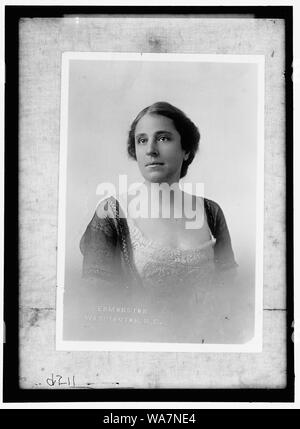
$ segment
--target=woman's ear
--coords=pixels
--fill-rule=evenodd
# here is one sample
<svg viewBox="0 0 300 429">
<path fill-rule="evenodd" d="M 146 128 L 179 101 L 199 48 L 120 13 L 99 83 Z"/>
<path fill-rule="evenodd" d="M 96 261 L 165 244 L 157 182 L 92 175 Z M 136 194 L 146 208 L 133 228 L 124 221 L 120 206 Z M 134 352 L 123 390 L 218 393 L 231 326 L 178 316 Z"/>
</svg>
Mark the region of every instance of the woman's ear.
<svg viewBox="0 0 300 429">
<path fill-rule="evenodd" d="M 185 153 L 184 158 L 185 161 L 188 160 L 190 153 L 188 152 L 189 153 Z"/>
</svg>

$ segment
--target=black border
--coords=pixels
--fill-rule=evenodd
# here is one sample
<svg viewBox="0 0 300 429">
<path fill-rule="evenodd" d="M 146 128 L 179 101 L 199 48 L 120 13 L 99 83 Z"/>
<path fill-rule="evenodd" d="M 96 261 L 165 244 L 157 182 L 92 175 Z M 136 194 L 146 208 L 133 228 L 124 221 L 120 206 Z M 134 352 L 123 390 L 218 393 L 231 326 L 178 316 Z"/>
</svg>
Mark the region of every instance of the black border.
<svg viewBox="0 0 300 429">
<path fill-rule="evenodd" d="M 5 96 L 5 164 L 4 257 L 4 317 L 6 329 L 6 341 L 4 345 L 3 382 L 3 402 L 97 402 L 108 401 L 117 402 L 121 401 L 148 402 L 154 401 L 163 402 L 181 401 L 208 402 L 294 402 L 294 345 L 291 339 L 293 332 L 294 309 L 293 244 L 293 91 L 292 72 L 293 50 L 293 6 L 287 6 L 185 6 L 24 6 L 5 6 L 5 53 L 6 73 Z M 18 210 L 18 136 L 19 90 L 18 86 L 19 72 L 19 22 L 20 18 L 39 17 L 61 17 L 68 15 L 93 15 L 97 14 L 120 15 L 169 15 L 174 18 L 179 15 L 185 16 L 198 15 L 237 15 L 241 16 L 252 15 L 256 18 L 285 19 L 285 73 L 286 95 L 285 99 L 286 131 L 286 170 L 287 174 L 286 187 L 286 242 L 287 268 L 286 272 L 287 292 L 287 342 L 286 346 L 287 366 L 287 386 L 283 389 L 124 389 L 83 389 L 77 390 L 19 389 L 19 347 L 18 343 L 19 321 L 19 253 Z"/>
</svg>

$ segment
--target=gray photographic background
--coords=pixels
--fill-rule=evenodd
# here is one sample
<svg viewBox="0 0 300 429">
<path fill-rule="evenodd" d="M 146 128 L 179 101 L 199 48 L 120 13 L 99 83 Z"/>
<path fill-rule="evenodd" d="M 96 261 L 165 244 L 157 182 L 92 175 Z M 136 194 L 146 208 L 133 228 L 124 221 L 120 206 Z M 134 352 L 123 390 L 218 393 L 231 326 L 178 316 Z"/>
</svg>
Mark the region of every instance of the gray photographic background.
<svg viewBox="0 0 300 429">
<path fill-rule="evenodd" d="M 81 278 L 82 256 L 79 249 L 79 241 L 93 215 L 100 196 L 96 194 L 97 185 L 105 182 L 112 183 L 118 191 L 119 174 L 127 175 L 128 185 L 143 181 L 136 162 L 128 157 L 126 148 L 128 132 L 132 121 L 143 108 L 159 100 L 167 101 L 182 109 L 199 127 L 201 135 L 200 148 L 183 181 L 195 185 L 199 183 L 203 184 L 203 196 L 217 201 L 224 211 L 230 232 L 236 259 L 239 265 L 237 284 L 231 282 L 221 289 L 211 286 L 206 295 L 205 313 L 201 310 L 201 319 L 206 320 L 201 337 L 204 343 L 244 343 L 254 336 L 254 302 L 256 241 L 256 209 L 257 161 L 258 65 L 253 63 L 189 62 L 169 61 L 166 56 L 163 61 L 123 61 L 100 60 L 94 59 L 73 59 L 69 61 L 68 105 L 62 107 L 67 110 L 68 126 L 67 147 L 66 233 L 64 315 L 64 340 L 101 340 L 101 326 L 93 322 L 89 331 L 85 317 L 97 317 L 97 305 L 101 299 L 91 286 L 83 286 Z M 263 186 L 263 176 L 259 184 Z"/>
<path fill-rule="evenodd" d="M 171 18 L 151 18 L 101 17 L 97 18 L 63 19 L 27 19 L 21 21 L 20 54 L 20 285 L 20 386 L 24 388 L 49 388 L 45 381 L 54 371 L 66 377 L 75 375 L 77 387 L 85 387 L 92 383 L 95 388 L 122 387 L 284 387 L 286 367 L 285 354 L 285 224 L 284 203 L 285 199 L 284 116 L 284 23 L 279 20 Z M 265 102 L 265 160 L 264 297 L 264 346 L 261 354 L 194 353 L 90 352 L 67 352 L 55 351 L 57 219 L 58 197 L 60 130 L 60 100 L 61 54 L 65 51 L 91 51 L 236 54 L 264 54 L 266 59 Z M 90 200 L 81 200 L 84 219 L 74 211 L 74 217 L 79 217 L 78 238 L 89 215 L 87 208 L 95 195 L 93 184 L 88 182 L 83 184 L 91 193 Z M 201 125 L 205 122 L 203 117 L 195 118 L 192 106 L 188 109 L 177 103 L 199 126 L 203 139 L 203 152 L 205 139 L 208 145 L 214 140 L 218 146 L 217 135 L 221 130 L 216 123 L 214 139 L 209 140 Z M 215 191 L 218 187 L 216 182 L 209 196 L 224 205 Z M 117 127 L 126 131 L 127 121 L 117 120 Z M 230 212 L 230 200 L 225 202 L 225 215 L 230 219 Z M 234 240 L 240 236 L 235 230 L 236 225 L 230 225 Z M 128 118 L 138 113 L 134 104 Z M 249 170 L 250 180 L 256 176 Z M 206 158 L 208 167 L 213 161 Z M 202 108 L 200 115 L 207 114 Z"/>
</svg>

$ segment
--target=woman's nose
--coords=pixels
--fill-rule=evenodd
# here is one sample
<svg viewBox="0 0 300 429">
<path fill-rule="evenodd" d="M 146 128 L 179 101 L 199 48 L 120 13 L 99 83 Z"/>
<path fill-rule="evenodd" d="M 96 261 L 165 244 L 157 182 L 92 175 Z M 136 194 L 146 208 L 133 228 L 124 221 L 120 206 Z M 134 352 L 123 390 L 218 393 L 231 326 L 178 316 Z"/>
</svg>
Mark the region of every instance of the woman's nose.
<svg viewBox="0 0 300 429">
<path fill-rule="evenodd" d="M 147 147 L 147 154 L 150 155 L 156 154 L 157 156 L 158 152 L 157 143 L 155 139 L 151 139 L 153 140 L 149 140 Z"/>
</svg>

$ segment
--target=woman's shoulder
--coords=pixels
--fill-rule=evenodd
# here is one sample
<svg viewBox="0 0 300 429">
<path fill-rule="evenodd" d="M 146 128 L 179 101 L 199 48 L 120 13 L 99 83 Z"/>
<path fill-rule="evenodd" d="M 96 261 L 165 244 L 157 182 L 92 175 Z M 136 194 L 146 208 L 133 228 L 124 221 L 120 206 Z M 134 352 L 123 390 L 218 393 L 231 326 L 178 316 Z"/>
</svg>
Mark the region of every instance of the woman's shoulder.
<svg viewBox="0 0 300 429">
<path fill-rule="evenodd" d="M 106 198 L 99 201 L 96 207 L 96 208 L 95 212 L 98 218 L 103 219 L 107 218 L 114 219 L 117 217 L 118 207 L 118 201 L 112 196 Z"/>
<path fill-rule="evenodd" d="M 210 212 L 212 214 L 217 214 L 219 211 L 222 212 L 222 210 L 219 204 L 215 201 L 211 199 L 201 196 L 193 194 L 192 197 L 192 198 L 196 204 L 196 206 L 201 205 L 205 208 L 206 212 Z"/>
<path fill-rule="evenodd" d="M 209 208 L 211 210 L 217 211 L 221 209 L 220 205 L 215 201 L 211 199 L 204 197 L 203 198 L 203 199 L 205 207 Z"/>
<path fill-rule="evenodd" d="M 219 225 L 225 223 L 225 217 L 222 209 L 220 205 L 215 201 L 207 198 L 203 198 L 205 211 L 208 221 L 209 225 L 211 229 L 215 230 L 218 224 Z"/>
</svg>

